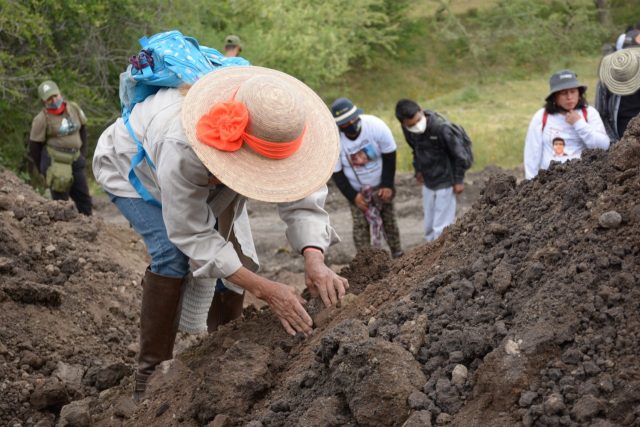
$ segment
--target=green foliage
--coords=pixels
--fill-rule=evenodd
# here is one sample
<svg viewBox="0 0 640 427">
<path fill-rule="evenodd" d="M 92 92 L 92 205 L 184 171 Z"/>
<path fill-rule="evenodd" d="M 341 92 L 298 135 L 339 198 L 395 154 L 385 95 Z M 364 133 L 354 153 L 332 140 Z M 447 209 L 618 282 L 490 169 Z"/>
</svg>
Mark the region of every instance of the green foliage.
<svg viewBox="0 0 640 427">
<path fill-rule="evenodd" d="M 441 0 L 439 9 L 431 19 L 431 25 L 435 27 L 435 33 L 449 42 L 452 52 L 459 61 L 471 62 L 480 80 L 486 77 L 487 67 L 514 67 L 530 71 L 544 71 L 556 57 L 569 55 L 586 54 L 599 51 L 601 45 L 606 39 L 608 30 L 597 22 L 597 8 L 592 0 L 535 1 L 527 0 L 499 0 L 494 8 L 471 11 L 464 16 L 458 16 L 451 13 L 449 1 Z"/>
<path fill-rule="evenodd" d="M 597 54 L 601 43 L 617 36 L 624 27 L 638 20 L 636 2 L 610 0 L 613 28 L 597 24 L 595 4 L 592 0 L 382 0 L 325 1 L 309 0 L 146 0 L 0 0 L 0 133 L 0 164 L 25 171 L 24 152 L 32 118 L 42 106 L 35 90 L 44 79 L 56 80 L 65 96 L 79 103 L 89 118 L 89 135 L 94 144 L 100 133 L 119 113 L 118 76 L 126 67 L 128 57 L 138 51 L 138 37 L 174 28 L 196 37 L 204 45 L 220 48 L 225 34 L 238 34 L 244 41 L 243 55 L 254 64 L 280 69 L 296 76 L 314 88 L 329 102 L 337 96 L 349 96 L 369 112 L 393 119 L 392 109 L 397 99 L 407 97 L 423 101 L 444 96 L 454 104 L 477 105 L 493 93 L 484 90 L 484 85 L 512 79 L 526 79 L 533 73 L 545 76 L 553 66 L 571 66 L 570 57 Z M 486 156 L 501 162 L 500 156 Z"/>
<path fill-rule="evenodd" d="M 216 19 L 216 28 L 207 32 L 205 22 L 197 33 L 204 40 L 222 40 L 227 33 L 240 34 L 244 45 L 242 54 L 255 65 L 279 69 L 297 77 L 314 87 L 335 81 L 353 67 L 366 67 L 371 65 L 380 50 L 392 54 L 404 18 L 403 11 L 407 1 L 377 0 L 355 0 L 348 3 L 338 0 L 327 0 L 323 2 L 282 0 L 235 0 L 215 3 L 225 18 Z M 212 20 L 211 14 L 203 19 Z"/>
<path fill-rule="evenodd" d="M 0 56 L 0 113 L 4 119 L 0 123 L 0 131 L 4 137 L 0 141 L 0 158 L 2 164 L 14 169 L 26 170 L 24 151 L 30 128 L 32 118 L 42 106 L 37 96 L 37 85 L 44 80 L 52 79 L 58 83 L 64 96 L 76 101 L 83 107 L 91 122 L 103 123 L 112 118 L 117 109 L 117 74 L 123 67 L 127 56 L 148 16 L 137 7 L 139 3 L 129 0 L 97 1 L 68 0 L 64 2 L 53 0 L 40 0 L 20 1 L 6 0 L 0 3 L 0 43 L 3 47 Z M 119 32 L 109 27 L 119 25 Z M 149 13 L 154 2 L 149 2 Z"/>
<path fill-rule="evenodd" d="M 89 118 L 90 138 L 94 141 L 103 128 L 119 114 L 118 75 L 127 67 L 127 58 L 139 49 L 137 41 L 139 37 L 174 28 L 196 37 L 205 45 L 221 48 L 220 44 L 227 33 L 239 34 L 245 42 L 244 55 L 255 64 L 283 70 L 314 86 L 335 80 L 354 67 L 370 66 L 381 52 L 392 52 L 403 22 L 407 0 L 358 0 L 348 3 L 336 0 L 321 2 L 310 0 L 225 0 L 213 2 L 206 0 L 187 0 L 179 2 L 160 0 L 65 0 L 5 0 L 0 3 L 0 99 L 0 131 L 4 137 L 0 142 L 0 163 L 14 169 L 25 169 L 24 152 L 32 118 L 42 106 L 37 98 L 36 87 L 47 78 L 57 82 L 64 96 L 79 103 Z"/>
<path fill-rule="evenodd" d="M 616 37 L 629 26 L 633 26 L 640 21 L 640 6 L 636 0 L 609 0 L 611 11 L 611 16 L 615 26 L 610 34 L 611 37 Z"/>
</svg>

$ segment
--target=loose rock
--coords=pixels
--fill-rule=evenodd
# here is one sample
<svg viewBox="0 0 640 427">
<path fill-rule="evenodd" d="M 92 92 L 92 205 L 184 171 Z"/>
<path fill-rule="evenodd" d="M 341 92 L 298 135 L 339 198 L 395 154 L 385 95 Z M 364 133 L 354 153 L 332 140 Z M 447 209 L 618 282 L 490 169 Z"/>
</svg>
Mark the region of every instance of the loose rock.
<svg viewBox="0 0 640 427">
<path fill-rule="evenodd" d="M 617 228 L 621 225 L 622 220 L 622 216 L 618 212 L 614 211 L 606 212 L 599 217 L 599 224 L 604 228 L 610 229 Z"/>
</svg>

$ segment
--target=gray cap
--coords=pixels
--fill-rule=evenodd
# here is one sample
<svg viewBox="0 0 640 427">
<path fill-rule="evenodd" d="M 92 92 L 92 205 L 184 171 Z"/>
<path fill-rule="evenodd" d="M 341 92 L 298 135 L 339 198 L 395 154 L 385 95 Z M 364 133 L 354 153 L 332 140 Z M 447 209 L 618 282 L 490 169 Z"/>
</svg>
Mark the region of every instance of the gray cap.
<svg viewBox="0 0 640 427">
<path fill-rule="evenodd" d="M 576 73 L 570 70 L 566 69 L 565 70 L 561 70 L 555 73 L 551 76 L 549 81 L 550 89 L 549 93 L 545 99 L 548 99 L 555 93 L 562 90 L 574 88 L 578 88 L 582 93 L 587 90 L 587 86 L 582 84 L 578 81 Z"/>
<path fill-rule="evenodd" d="M 241 48 L 242 48 L 242 43 L 240 37 L 236 35 L 229 35 L 225 37 L 224 44 L 226 46 L 237 46 Z"/>
<path fill-rule="evenodd" d="M 59 95 L 60 91 L 56 83 L 50 80 L 47 80 L 40 84 L 38 88 L 38 95 L 42 101 L 46 101 L 49 98 L 54 95 Z"/>
</svg>

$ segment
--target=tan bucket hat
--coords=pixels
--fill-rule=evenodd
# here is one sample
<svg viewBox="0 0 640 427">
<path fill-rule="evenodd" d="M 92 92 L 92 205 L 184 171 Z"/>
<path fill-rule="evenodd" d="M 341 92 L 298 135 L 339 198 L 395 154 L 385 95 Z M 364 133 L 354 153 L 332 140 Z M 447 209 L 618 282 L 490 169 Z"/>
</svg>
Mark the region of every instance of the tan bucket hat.
<svg viewBox="0 0 640 427">
<path fill-rule="evenodd" d="M 599 69 L 599 76 L 602 83 L 614 94 L 623 96 L 632 94 L 640 88 L 640 48 L 635 47 L 620 50 L 603 57 Z"/>
<path fill-rule="evenodd" d="M 249 198 L 269 202 L 288 202 L 302 199 L 317 190 L 328 181 L 331 176 L 339 154 L 339 140 L 338 129 L 330 112 L 323 101 L 313 90 L 297 79 L 280 71 L 256 66 L 222 68 L 204 76 L 191 87 L 184 100 L 182 110 L 182 123 L 189 142 L 197 155 L 210 172 L 229 188 Z M 264 140 L 276 143 L 302 138 L 298 149 L 287 158 L 274 159 L 258 154 L 245 143 L 236 151 L 222 151 L 200 141 L 196 130 L 199 120 L 216 105 L 232 99 L 243 103 L 248 111 L 249 120 L 246 132 Z"/>
</svg>

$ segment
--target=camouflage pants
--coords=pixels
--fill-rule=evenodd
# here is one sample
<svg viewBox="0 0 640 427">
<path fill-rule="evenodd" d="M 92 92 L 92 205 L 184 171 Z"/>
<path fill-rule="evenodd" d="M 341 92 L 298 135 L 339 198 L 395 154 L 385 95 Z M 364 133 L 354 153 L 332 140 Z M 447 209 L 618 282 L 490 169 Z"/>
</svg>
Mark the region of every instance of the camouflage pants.
<svg viewBox="0 0 640 427">
<path fill-rule="evenodd" d="M 391 251 L 392 255 L 402 252 L 400 241 L 399 231 L 395 217 L 393 201 L 382 203 L 381 216 L 383 223 L 384 237 Z M 363 212 L 354 204 L 350 202 L 350 206 L 353 222 L 353 238 L 355 247 L 357 252 L 371 247 L 371 241 L 369 224 Z"/>
</svg>

